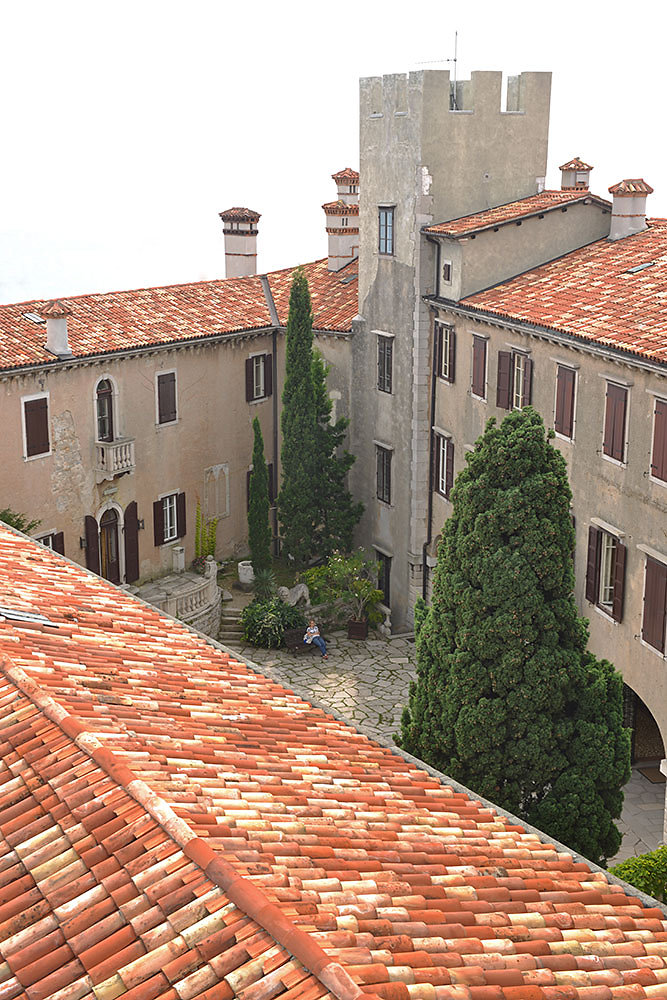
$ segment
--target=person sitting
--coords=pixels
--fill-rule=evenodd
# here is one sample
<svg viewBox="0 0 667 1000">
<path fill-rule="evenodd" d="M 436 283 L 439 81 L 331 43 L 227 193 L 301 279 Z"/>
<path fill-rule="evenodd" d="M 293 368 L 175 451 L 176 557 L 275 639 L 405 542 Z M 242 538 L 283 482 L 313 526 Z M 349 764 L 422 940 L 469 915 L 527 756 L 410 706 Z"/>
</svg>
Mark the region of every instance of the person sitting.
<svg viewBox="0 0 667 1000">
<path fill-rule="evenodd" d="M 309 644 L 314 644 L 320 649 L 322 658 L 327 659 L 328 657 L 325 640 L 323 638 L 320 634 L 319 629 L 314 619 L 311 618 L 308 626 L 304 635 L 304 643 Z"/>
</svg>

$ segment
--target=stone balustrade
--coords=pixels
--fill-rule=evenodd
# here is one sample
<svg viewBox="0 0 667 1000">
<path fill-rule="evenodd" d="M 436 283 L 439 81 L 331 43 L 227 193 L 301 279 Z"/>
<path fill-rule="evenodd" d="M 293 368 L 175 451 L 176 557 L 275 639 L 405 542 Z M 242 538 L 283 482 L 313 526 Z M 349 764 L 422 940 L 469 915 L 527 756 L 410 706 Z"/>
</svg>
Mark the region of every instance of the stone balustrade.
<svg viewBox="0 0 667 1000">
<path fill-rule="evenodd" d="M 117 476 L 134 471 L 135 465 L 135 440 L 126 438 L 109 442 L 96 442 L 96 452 L 95 469 L 97 481 L 100 482 L 106 479 L 110 480 Z"/>
</svg>

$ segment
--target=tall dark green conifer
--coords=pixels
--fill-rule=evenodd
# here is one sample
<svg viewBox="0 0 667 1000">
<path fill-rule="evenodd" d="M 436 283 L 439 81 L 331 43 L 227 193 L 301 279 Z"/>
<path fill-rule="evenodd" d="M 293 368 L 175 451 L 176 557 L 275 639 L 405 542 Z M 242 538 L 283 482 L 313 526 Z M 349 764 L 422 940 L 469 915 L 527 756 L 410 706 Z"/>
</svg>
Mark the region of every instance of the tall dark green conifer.
<svg viewBox="0 0 667 1000">
<path fill-rule="evenodd" d="M 421 620 L 417 639 L 418 672 L 402 722 L 401 746 L 595 861 L 615 855 L 622 839 L 612 819 L 620 815 L 630 759 L 628 731 L 622 728 L 622 680 L 611 664 L 587 652 L 587 621 L 579 616 L 573 597 L 574 577 L 572 558 L 574 534 L 569 511 L 571 496 L 563 456 L 548 442 L 540 415 L 530 408 L 509 414 L 500 427 L 490 420 L 452 491 L 453 512 L 444 527 L 434 579 L 432 606 Z"/>
<path fill-rule="evenodd" d="M 248 537 L 252 566 L 255 571 L 271 568 L 271 530 L 269 522 L 269 504 L 268 473 L 264 453 L 263 439 L 259 421 L 256 416 L 253 420 L 254 443 L 253 454 L 253 467 L 249 483 Z"/>
<path fill-rule="evenodd" d="M 315 396 L 317 453 L 319 457 L 318 473 L 315 479 L 315 500 L 318 524 L 313 549 L 319 556 L 327 557 L 337 550 L 346 552 L 352 550 L 354 529 L 363 512 L 363 504 L 354 502 L 351 494 L 347 487 L 347 475 L 355 460 L 354 456 L 342 447 L 349 424 L 348 418 L 340 417 L 331 424 L 332 402 L 327 391 L 327 366 L 322 356 L 315 352 L 312 361 L 312 377 Z"/>
<path fill-rule="evenodd" d="M 315 497 L 318 466 L 315 394 L 312 377 L 312 315 L 309 289 L 304 271 L 300 267 L 294 274 L 291 289 L 286 341 L 285 383 L 283 392 L 282 433 L 282 483 L 278 501 L 278 509 L 282 528 L 283 550 L 299 566 L 306 566 L 311 555 L 317 520 L 317 506 Z"/>
</svg>

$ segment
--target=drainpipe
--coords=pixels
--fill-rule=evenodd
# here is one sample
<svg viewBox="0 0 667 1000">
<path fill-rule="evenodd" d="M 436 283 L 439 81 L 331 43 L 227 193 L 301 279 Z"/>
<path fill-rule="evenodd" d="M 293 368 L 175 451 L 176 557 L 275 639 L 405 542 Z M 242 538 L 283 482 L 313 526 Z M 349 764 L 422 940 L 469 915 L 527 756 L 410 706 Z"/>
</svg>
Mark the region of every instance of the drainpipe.
<svg viewBox="0 0 667 1000">
<path fill-rule="evenodd" d="M 423 547 L 422 586 L 422 597 L 426 601 L 428 589 L 428 568 L 427 559 L 428 547 L 432 540 L 433 481 L 433 453 L 434 435 L 433 428 L 435 413 L 435 409 L 437 369 L 437 340 L 433 335 L 433 354 L 431 378 L 431 390 L 429 432 L 428 492 L 427 517 L 427 534 Z M 438 251 L 438 267 L 439 265 L 439 249 Z"/>
</svg>

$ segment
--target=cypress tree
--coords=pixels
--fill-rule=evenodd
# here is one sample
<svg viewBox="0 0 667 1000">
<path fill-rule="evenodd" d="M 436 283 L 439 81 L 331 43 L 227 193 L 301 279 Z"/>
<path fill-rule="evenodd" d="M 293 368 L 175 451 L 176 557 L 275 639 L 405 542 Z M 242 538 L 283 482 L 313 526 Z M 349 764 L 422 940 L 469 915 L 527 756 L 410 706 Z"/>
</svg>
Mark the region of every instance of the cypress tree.
<svg viewBox="0 0 667 1000">
<path fill-rule="evenodd" d="M 354 456 L 342 447 L 349 423 L 348 418 L 340 417 L 331 424 L 332 402 L 326 389 L 327 365 L 319 353 L 315 352 L 312 359 L 312 376 L 315 398 L 316 422 L 316 446 L 319 464 L 315 480 L 315 506 L 317 513 L 317 526 L 313 549 L 320 557 L 327 557 L 337 550 L 347 552 L 352 549 L 354 529 L 363 512 L 363 504 L 354 502 L 351 494 L 347 487 L 347 475 L 355 460 Z"/>
<path fill-rule="evenodd" d="M 623 785 L 630 775 L 630 735 L 622 726 L 622 680 L 611 664 L 587 652 L 588 627 L 575 606 L 573 560 L 574 532 L 569 511 L 571 496 L 563 457 L 548 441 L 540 415 L 530 408 L 509 414 L 499 428 L 491 419 L 452 490 L 453 513 L 444 526 L 434 578 L 432 604 L 420 622 L 417 640 L 418 675 L 402 718 L 401 746 L 596 862 L 615 855 L 622 839 L 613 819 L 621 814 Z"/>
<path fill-rule="evenodd" d="M 277 503 L 282 529 L 284 551 L 292 558 L 297 566 L 307 565 L 311 554 L 317 519 L 315 496 L 318 467 L 315 395 L 311 371 L 312 357 L 312 310 L 307 280 L 303 269 L 297 268 L 292 281 L 286 339 L 285 383 L 283 393 L 283 409 L 281 423 L 283 440 L 281 453 L 282 483 Z"/>
<path fill-rule="evenodd" d="M 253 467 L 249 483 L 248 537 L 251 559 L 254 571 L 269 569 L 271 565 L 271 531 L 269 521 L 269 493 L 268 472 L 264 454 L 264 444 L 259 420 L 256 416 L 253 420 L 254 443 L 253 454 Z"/>
</svg>

